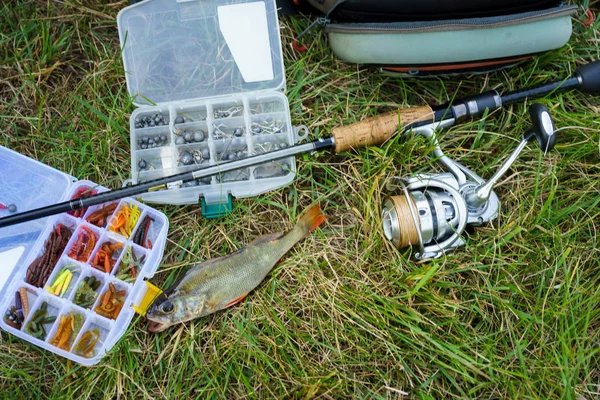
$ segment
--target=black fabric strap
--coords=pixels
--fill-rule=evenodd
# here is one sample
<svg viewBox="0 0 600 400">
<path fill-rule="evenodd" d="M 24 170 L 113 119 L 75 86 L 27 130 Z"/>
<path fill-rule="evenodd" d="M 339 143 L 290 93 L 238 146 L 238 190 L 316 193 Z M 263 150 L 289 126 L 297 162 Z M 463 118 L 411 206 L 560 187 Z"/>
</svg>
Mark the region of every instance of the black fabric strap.
<svg viewBox="0 0 600 400">
<path fill-rule="evenodd" d="M 337 22 L 384 22 L 417 21 L 486 17 L 541 10 L 558 6 L 562 1 L 559 0 L 426 0 L 348 0 L 338 5 L 329 16 L 331 20 Z M 321 0 L 307 0 L 312 4 L 323 11 L 323 6 L 330 4 L 318 4 Z"/>
</svg>

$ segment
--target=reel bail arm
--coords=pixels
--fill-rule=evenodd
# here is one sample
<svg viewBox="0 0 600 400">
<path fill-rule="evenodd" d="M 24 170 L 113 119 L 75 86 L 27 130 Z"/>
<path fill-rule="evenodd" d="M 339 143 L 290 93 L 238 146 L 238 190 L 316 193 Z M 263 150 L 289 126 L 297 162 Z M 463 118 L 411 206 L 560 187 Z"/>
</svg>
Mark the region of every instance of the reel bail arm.
<svg viewBox="0 0 600 400">
<path fill-rule="evenodd" d="M 555 128 L 548 110 L 543 106 L 539 104 L 533 104 L 529 109 L 530 116 L 532 121 L 532 127 L 526 131 L 520 144 L 503 163 L 497 172 L 488 181 L 477 186 L 469 188 L 465 193 L 467 203 L 470 209 L 478 209 L 487 203 L 495 185 L 500 179 L 509 169 L 529 142 L 537 138 L 540 148 L 546 153 L 554 148 L 556 138 L 554 134 Z"/>
</svg>

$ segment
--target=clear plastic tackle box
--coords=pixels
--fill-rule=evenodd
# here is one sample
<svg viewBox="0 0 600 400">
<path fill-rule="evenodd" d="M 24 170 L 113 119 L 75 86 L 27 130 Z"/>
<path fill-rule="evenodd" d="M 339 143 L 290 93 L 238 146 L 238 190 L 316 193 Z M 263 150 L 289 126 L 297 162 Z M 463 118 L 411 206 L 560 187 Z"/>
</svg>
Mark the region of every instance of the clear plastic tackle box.
<svg viewBox="0 0 600 400">
<path fill-rule="evenodd" d="M 117 18 L 128 91 L 137 107 L 130 120 L 132 182 L 137 183 L 246 157 L 293 145 L 304 137 L 299 132 L 306 132 L 304 128 L 294 128 L 291 123 L 288 101 L 285 95 L 285 77 L 275 0 L 248 1 L 230 0 L 148 0 L 121 10 Z M 142 199 L 151 203 L 192 204 L 201 200 L 210 205 L 227 203 L 230 195 L 237 197 L 250 197 L 287 185 L 294 179 L 296 167 L 294 156 L 257 166 L 187 183 L 177 188 L 143 194 Z"/>
<path fill-rule="evenodd" d="M 0 229 L 0 327 L 7 332 L 54 353 L 86 366 L 97 364 L 107 351 L 111 349 L 124 333 L 134 316 L 132 305 L 139 304 L 146 292 L 145 280 L 152 277 L 162 260 L 168 229 L 168 219 L 164 214 L 130 198 L 113 202 L 116 208 L 96 225 L 88 222 L 90 215 L 111 203 L 90 207 L 79 218 L 66 213 Z M 0 146 L 0 203 L 5 204 L 15 204 L 18 212 L 34 209 L 70 199 L 82 188 L 90 188 L 100 192 L 108 190 L 90 181 L 78 180 L 64 173 L 8 149 Z M 57 247 L 57 262 L 48 264 L 52 271 L 44 284 L 38 285 L 30 284 L 27 279 L 29 266 L 45 251 L 50 234 L 61 224 L 69 230 L 70 238 L 64 249 Z M 112 231 L 110 227 L 115 216 L 125 205 L 138 207 L 140 215 L 129 237 Z M 124 294 L 122 309 L 109 317 L 98 314 L 98 307 L 111 287 Z M 71 251 L 83 230 L 95 234 L 95 244 L 88 257 L 80 260 Z M 107 242 L 119 247 L 112 255 L 114 265 L 101 270 L 91 265 L 101 247 Z M 26 296 L 29 312 L 23 311 L 23 320 L 18 329 L 6 319 L 7 312 L 22 301 L 21 292 Z M 57 335 L 61 316 L 79 316 L 69 336 L 64 335 L 64 344 L 52 344 Z M 93 276 L 98 283 L 94 294 L 87 299 L 87 304 L 78 303 L 76 295 L 85 280 Z M 127 276 L 119 275 L 126 251 L 134 254 L 139 263 L 136 272 Z M 55 321 L 35 325 L 43 328 L 36 337 L 32 336 L 30 323 L 37 310 L 46 309 L 47 322 L 55 316 Z M 58 294 L 50 293 L 48 288 L 66 267 L 71 273 L 71 279 Z M 147 214 L 153 220 L 146 229 L 146 240 L 139 245 L 133 242 Z M 94 341 L 85 341 L 86 332 L 94 332 Z M 0 211 L 0 217 L 9 215 L 9 211 L 4 209 Z"/>
</svg>

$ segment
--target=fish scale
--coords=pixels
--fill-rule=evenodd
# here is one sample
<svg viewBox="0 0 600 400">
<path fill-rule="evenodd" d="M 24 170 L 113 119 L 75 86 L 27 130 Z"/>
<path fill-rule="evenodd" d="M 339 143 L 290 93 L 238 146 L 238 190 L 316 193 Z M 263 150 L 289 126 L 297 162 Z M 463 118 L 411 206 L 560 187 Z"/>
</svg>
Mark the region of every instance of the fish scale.
<svg viewBox="0 0 600 400">
<path fill-rule="evenodd" d="M 315 206 L 304 215 L 290 232 L 266 235 L 257 239 L 244 248 L 226 256 L 208 260 L 191 268 L 187 273 L 156 299 L 146 314 L 149 320 L 148 331 L 159 332 L 174 324 L 204 316 L 228 307 L 240 301 L 251 291 L 258 286 L 280 259 L 284 255 L 298 242 L 319 226 L 326 219 L 320 212 L 320 206 Z"/>
</svg>

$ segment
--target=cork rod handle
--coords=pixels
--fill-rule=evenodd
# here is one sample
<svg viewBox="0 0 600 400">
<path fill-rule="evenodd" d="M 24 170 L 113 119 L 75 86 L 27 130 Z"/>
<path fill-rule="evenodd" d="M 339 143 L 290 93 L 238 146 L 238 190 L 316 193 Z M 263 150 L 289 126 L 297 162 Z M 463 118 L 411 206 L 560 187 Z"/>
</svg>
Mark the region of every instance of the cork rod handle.
<svg viewBox="0 0 600 400">
<path fill-rule="evenodd" d="M 364 147 L 372 145 L 380 145 L 393 136 L 396 131 L 416 122 L 427 121 L 433 119 L 433 110 L 428 106 L 421 106 L 389 112 L 346 126 L 339 127 L 332 130 L 332 134 L 335 139 L 335 151 L 338 153 L 354 148 Z"/>
</svg>

